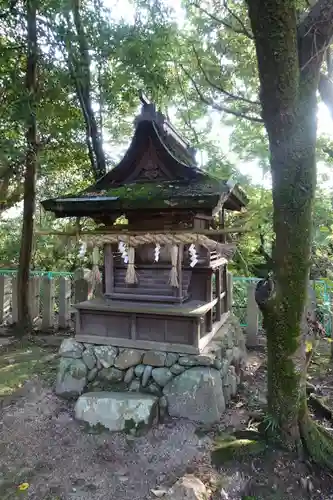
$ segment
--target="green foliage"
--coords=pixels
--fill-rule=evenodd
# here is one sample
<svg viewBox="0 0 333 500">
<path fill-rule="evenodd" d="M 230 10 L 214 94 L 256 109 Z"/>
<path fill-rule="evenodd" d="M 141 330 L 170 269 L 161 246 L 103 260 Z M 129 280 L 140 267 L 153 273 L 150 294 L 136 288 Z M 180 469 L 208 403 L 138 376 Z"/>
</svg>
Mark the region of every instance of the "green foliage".
<svg viewBox="0 0 333 500">
<path fill-rule="evenodd" d="M 114 22 L 111 12 L 101 3 L 82 1 L 82 18 L 87 35 L 92 63 L 92 94 L 101 117 L 109 167 L 116 163 L 131 137 L 133 117 L 138 109 L 137 91 L 143 88 L 198 150 L 198 163 L 219 178 L 234 177 L 245 187 L 250 200 L 247 213 L 228 215 L 228 224 L 245 224 L 251 231 L 242 235 L 232 270 L 237 274 L 262 276 L 267 270 L 267 255 L 271 255 L 273 240 L 271 191 L 255 184 L 238 170 L 237 161 L 254 162 L 266 173 L 269 165 L 268 141 L 262 123 L 241 119 L 238 114 L 260 119 L 259 89 L 256 56 L 245 4 L 237 1 L 195 2 L 188 0 L 184 2 L 184 22 L 177 19 L 169 3 L 163 1 L 133 0 L 134 22 Z M 40 49 L 38 124 L 41 143 L 37 200 L 82 190 L 93 180 L 85 142 L 85 128 L 68 67 L 67 42 L 74 44 L 74 34 L 66 26 L 67 3 L 49 0 L 41 2 L 38 23 L 38 41 Z M 0 41 L 0 81 L 2 89 L 0 135 L 0 211 L 10 207 L 22 198 L 22 177 L 24 168 L 26 103 L 27 99 L 24 88 L 25 56 L 24 13 L 22 9 L 9 9 L 10 2 L 2 0 L 1 4 L 5 13 Z M 331 278 L 332 234 L 333 221 L 331 193 L 319 189 L 314 210 L 313 276 Z M 52 236 L 38 236 L 35 241 L 34 268 L 68 270 L 77 264 L 75 244 L 65 244 Z M 3 267 L 17 266 L 21 220 L 18 216 L 10 221 L 3 220 L 0 227 L 0 257 Z M 71 227 L 72 222 L 55 221 L 37 206 L 36 229 L 63 229 Z M 318 139 L 318 159 L 329 165 L 332 160 L 333 141 L 325 136 Z"/>
</svg>

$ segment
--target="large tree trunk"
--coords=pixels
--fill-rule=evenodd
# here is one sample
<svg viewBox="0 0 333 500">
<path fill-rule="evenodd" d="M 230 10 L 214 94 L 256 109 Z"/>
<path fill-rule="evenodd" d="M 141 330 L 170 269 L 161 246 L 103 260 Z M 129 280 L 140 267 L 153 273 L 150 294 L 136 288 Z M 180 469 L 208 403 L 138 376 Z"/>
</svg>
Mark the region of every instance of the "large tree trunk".
<svg viewBox="0 0 333 500">
<path fill-rule="evenodd" d="M 264 314 L 264 324 L 267 334 L 268 360 L 268 408 L 271 421 L 283 442 L 292 448 L 299 448 L 302 444 L 318 463 L 333 468 L 333 438 L 309 418 L 307 406 L 305 386 L 306 371 L 305 340 L 306 331 L 304 317 L 310 266 L 312 218 L 312 207 L 316 183 L 316 93 L 324 52 L 333 35 L 333 2 L 329 0 L 319 0 L 300 24 L 296 24 L 296 2 L 284 0 L 247 0 L 252 30 L 255 42 L 260 82 L 260 95 L 262 107 L 262 114 L 269 140 L 273 196 L 273 218 L 275 237 L 273 290 L 266 287 L 269 294 L 258 303 Z"/>
<path fill-rule="evenodd" d="M 316 161 L 315 157 L 316 139 L 316 95 L 314 91 L 306 98 L 306 107 L 300 103 L 293 118 L 286 123 L 280 118 L 266 121 L 270 139 L 271 167 L 273 182 L 274 230 L 276 237 L 274 252 L 274 265 L 275 283 L 274 292 L 264 312 L 264 322 L 267 333 L 268 351 L 268 402 L 270 415 L 277 423 L 285 442 L 292 446 L 300 443 L 299 418 L 305 394 L 305 379 L 306 375 L 304 314 L 308 285 L 310 264 L 312 221 L 312 205 L 315 193 L 316 177 Z"/>
<path fill-rule="evenodd" d="M 31 262 L 34 218 L 36 193 L 36 178 L 38 149 L 37 140 L 36 109 L 37 77 L 37 39 L 36 24 L 37 4 L 36 0 L 27 0 L 27 55 L 26 86 L 29 105 L 27 113 L 27 128 L 26 137 L 27 143 L 25 172 L 24 183 L 24 197 L 23 220 L 17 285 L 18 283 L 18 325 L 22 334 L 30 325 L 30 320 L 28 304 L 29 272 Z"/>
</svg>

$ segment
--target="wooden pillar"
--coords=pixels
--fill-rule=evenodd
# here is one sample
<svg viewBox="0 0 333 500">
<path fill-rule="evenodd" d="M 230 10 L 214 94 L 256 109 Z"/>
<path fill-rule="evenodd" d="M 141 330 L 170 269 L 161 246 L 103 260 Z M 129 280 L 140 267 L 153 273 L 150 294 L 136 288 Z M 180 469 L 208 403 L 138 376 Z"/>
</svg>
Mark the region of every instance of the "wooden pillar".
<svg viewBox="0 0 333 500">
<path fill-rule="evenodd" d="M 225 294 L 223 300 L 223 312 L 227 312 L 229 310 L 228 293 L 228 279 L 227 270 L 227 266 L 226 263 L 223 267 L 222 272 L 222 283 L 223 289 L 225 292 Z"/>
<path fill-rule="evenodd" d="M 58 324 L 59 328 L 65 329 L 69 327 L 70 321 L 71 294 L 71 280 L 66 277 L 60 277 L 59 282 L 59 315 Z"/>
<path fill-rule="evenodd" d="M 210 303 L 213 299 L 212 275 L 212 274 L 209 269 L 208 271 L 206 285 L 206 301 Z M 213 323 L 213 307 L 211 310 L 207 312 L 206 317 L 206 333 L 210 333 L 212 331 Z"/>
<path fill-rule="evenodd" d="M 226 270 L 227 278 L 227 286 L 226 290 L 227 304 L 227 311 L 228 311 L 232 312 L 233 304 L 233 278 L 232 273 L 231 273 Z"/>
<path fill-rule="evenodd" d="M 219 212 L 219 223 L 220 229 L 224 229 L 225 215 L 225 214 L 223 206 Z M 227 235 L 224 234 L 220 235 L 219 240 L 221 243 L 225 243 L 226 241 L 226 236 Z"/>
<path fill-rule="evenodd" d="M 246 343 L 248 347 L 255 347 L 258 342 L 258 330 L 259 310 L 255 300 L 255 292 L 256 284 L 251 282 L 248 286 L 247 295 L 247 312 Z"/>
<path fill-rule="evenodd" d="M 179 286 L 177 290 L 178 295 L 180 302 L 182 301 L 183 283 L 183 278 L 182 265 L 183 259 L 184 245 L 180 244 L 178 247 L 177 267 L 178 280 Z"/>
<path fill-rule="evenodd" d="M 3 275 L 0 275 L 0 323 L 1 323 L 5 320 L 8 315 L 10 307 L 10 282 L 8 277 Z"/>
<path fill-rule="evenodd" d="M 110 244 L 105 244 L 104 247 L 104 284 L 105 288 L 104 293 L 107 294 L 113 293 L 114 289 L 114 265 L 113 258 L 112 245 Z"/>
<path fill-rule="evenodd" d="M 220 321 L 221 320 L 222 312 L 222 302 L 221 298 L 222 288 L 222 269 L 220 265 L 216 270 L 215 272 L 216 288 L 216 296 L 217 300 L 216 313 L 216 321 Z"/>
<path fill-rule="evenodd" d="M 12 277 L 12 323 L 14 323 L 14 324 L 18 322 L 18 284 L 17 275 L 16 275 Z"/>
<path fill-rule="evenodd" d="M 316 300 L 316 295 L 315 291 L 313 287 L 310 282 L 308 289 L 307 308 L 307 314 L 310 314 L 310 318 L 313 320 L 315 320 Z"/>
<path fill-rule="evenodd" d="M 31 320 L 32 321 L 39 317 L 40 313 L 40 296 L 41 278 L 38 276 L 30 276 L 29 281 L 29 312 Z"/>
<path fill-rule="evenodd" d="M 86 301 L 88 298 L 89 285 L 87 280 L 84 279 L 84 273 L 83 269 L 79 269 L 75 271 L 74 278 L 74 302 L 75 304 Z"/>
<path fill-rule="evenodd" d="M 54 326 L 54 304 L 55 306 L 54 297 L 54 280 L 45 275 L 42 280 L 43 298 L 43 303 L 42 326 L 42 330 L 48 330 Z"/>
</svg>

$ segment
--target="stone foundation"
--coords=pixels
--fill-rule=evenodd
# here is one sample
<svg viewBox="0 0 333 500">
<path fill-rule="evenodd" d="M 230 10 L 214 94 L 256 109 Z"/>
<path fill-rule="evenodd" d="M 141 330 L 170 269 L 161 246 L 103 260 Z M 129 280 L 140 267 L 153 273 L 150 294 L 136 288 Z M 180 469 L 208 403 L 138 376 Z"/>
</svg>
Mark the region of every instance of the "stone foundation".
<svg viewBox="0 0 333 500">
<path fill-rule="evenodd" d="M 230 400 L 236 393 L 246 361 L 245 342 L 242 331 L 236 318 L 231 316 L 207 347 L 203 353 L 198 355 L 186 355 L 173 352 L 147 351 L 136 349 L 128 349 L 105 345 L 83 344 L 72 338 L 64 340 L 59 350 L 60 361 L 56 385 L 56 393 L 60 396 L 77 399 L 83 392 L 106 391 L 117 391 L 149 393 L 159 397 L 160 413 L 168 412 L 171 416 L 188 418 L 203 423 L 212 423 L 217 422 Z"/>
</svg>

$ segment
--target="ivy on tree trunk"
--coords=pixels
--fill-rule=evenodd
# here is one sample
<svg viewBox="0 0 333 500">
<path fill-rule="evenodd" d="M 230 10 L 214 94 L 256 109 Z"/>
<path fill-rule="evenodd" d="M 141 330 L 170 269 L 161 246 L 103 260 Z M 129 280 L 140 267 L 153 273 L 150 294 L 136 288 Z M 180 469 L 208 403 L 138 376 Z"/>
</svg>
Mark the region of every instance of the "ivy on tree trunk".
<svg viewBox="0 0 333 500">
<path fill-rule="evenodd" d="M 26 123 L 26 149 L 24 183 L 24 196 L 23 219 L 22 231 L 17 282 L 18 312 L 18 325 L 22 333 L 28 329 L 30 325 L 30 320 L 28 303 L 29 295 L 29 272 L 32 254 L 32 248 L 34 219 L 36 196 L 36 177 L 38 157 L 37 125 L 36 121 L 37 93 L 37 64 L 38 60 L 37 39 L 36 19 L 37 15 L 37 0 L 27 0 L 26 5 L 27 35 L 27 56 L 26 79 L 26 89 L 28 105 Z"/>
<path fill-rule="evenodd" d="M 307 408 L 305 384 L 306 378 L 305 334 L 303 323 L 309 277 L 312 234 L 312 212 L 316 183 L 316 135 L 317 107 L 316 94 L 324 55 L 333 35 L 333 0 L 319 0 L 297 26 L 296 17 L 296 2 L 291 0 L 247 0 L 249 16 L 256 47 L 260 84 L 260 98 L 262 106 L 262 114 L 269 140 L 273 198 L 273 222 L 275 235 L 274 256 L 274 288 L 263 310 L 265 327 L 267 334 L 268 360 L 268 406 L 269 414 L 283 441 L 291 448 L 300 448 L 303 444 L 317 462 L 333 467 L 332 452 L 333 439 L 310 419 Z"/>
</svg>

